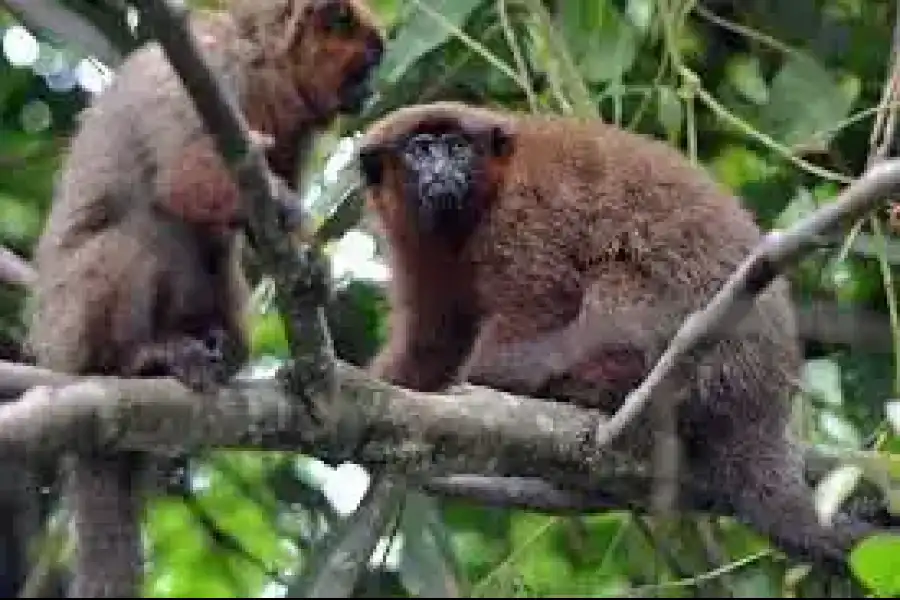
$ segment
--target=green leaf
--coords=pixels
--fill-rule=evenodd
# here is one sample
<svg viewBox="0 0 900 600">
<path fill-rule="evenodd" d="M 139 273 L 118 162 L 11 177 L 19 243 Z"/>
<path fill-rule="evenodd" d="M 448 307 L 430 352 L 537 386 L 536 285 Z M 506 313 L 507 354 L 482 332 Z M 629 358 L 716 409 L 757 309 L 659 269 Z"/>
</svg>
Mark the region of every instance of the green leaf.
<svg viewBox="0 0 900 600">
<path fill-rule="evenodd" d="M 847 464 L 832 470 L 817 483 L 814 492 L 814 503 L 820 521 L 830 523 L 844 501 L 851 495 L 863 473 L 862 468 L 856 465 Z"/>
<path fill-rule="evenodd" d="M 565 584 L 571 583 L 574 574 L 571 562 L 560 553 L 557 534 L 562 522 L 560 517 L 540 515 L 529 513 L 516 514 L 513 520 L 511 535 L 515 558 L 509 561 L 525 585 L 536 592 L 553 593 L 572 593 L 571 587 Z"/>
<path fill-rule="evenodd" d="M 373 10 L 378 16 L 380 21 L 386 25 L 393 22 L 396 17 L 401 4 L 400 0 L 370 0 L 369 3 Z"/>
<path fill-rule="evenodd" d="M 413 64 L 427 53 L 448 41 L 453 33 L 430 14 L 413 4 L 407 19 L 389 45 L 378 71 L 378 78 L 389 85 L 395 85 Z M 462 29 L 464 24 L 474 10 L 481 4 L 482 0 L 419 0 L 424 4 L 440 14 L 446 22 Z"/>
<path fill-rule="evenodd" d="M 839 83 L 836 78 L 811 56 L 800 54 L 792 54 L 772 81 L 768 103 L 761 109 L 760 118 L 762 128 L 784 143 L 791 146 L 807 143 L 825 144 L 833 137 L 833 133 L 821 134 L 836 123 L 846 118 L 859 93 L 859 87 Z"/>
<path fill-rule="evenodd" d="M 710 163 L 710 168 L 720 182 L 734 190 L 739 189 L 747 183 L 764 180 L 774 172 L 774 167 L 768 163 L 758 154 L 742 146 L 732 145 L 724 148 Z"/>
<path fill-rule="evenodd" d="M 598 3 L 591 0 L 569 0 L 560 7 L 561 16 L 565 37 L 569 42 L 577 68 L 586 80 L 594 83 L 619 80 L 636 62 L 639 36 L 638 30 L 609 3 Z"/>
<path fill-rule="evenodd" d="M 885 402 L 885 411 L 886 417 L 893 430 L 896 435 L 900 430 L 900 401 L 894 400 L 893 399 Z"/>
<path fill-rule="evenodd" d="M 470 577 L 477 578 L 502 561 L 509 551 L 509 547 L 507 535 L 514 512 L 505 509 L 483 506 L 461 501 L 445 502 L 443 509 L 443 522 L 453 530 L 453 544 L 457 558 Z"/>
<path fill-rule="evenodd" d="M 896 597 L 900 592 L 900 536 L 892 535 L 884 533 L 871 536 L 859 544 L 851 551 L 850 560 L 851 567 L 856 575 L 864 582 L 876 591 L 878 597 Z"/>
<path fill-rule="evenodd" d="M 681 132 L 684 121 L 684 115 L 683 106 L 677 92 L 668 86 L 659 86 L 658 91 L 657 116 L 660 123 L 665 129 L 669 140 L 672 141 L 677 140 Z"/>
<path fill-rule="evenodd" d="M 769 97 L 769 90 L 762 73 L 759 60 L 756 56 L 748 55 L 737 55 L 730 59 L 726 66 L 726 78 L 743 97 L 757 104 L 765 104 Z"/>
<path fill-rule="evenodd" d="M 859 448 L 861 443 L 859 434 L 854 426 L 848 419 L 832 410 L 822 410 L 819 414 L 819 427 L 823 433 L 827 435 L 829 441 L 832 445 L 850 448 Z"/>
<path fill-rule="evenodd" d="M 656 5 L 655 0 L 629 0 L 626 7 L 626 15 L 631 23 L 642 32 L 647 32 L 652 24 Z"/>
<path fill-rule="evenodd" d="M 841 261 L 834 260 L 827 263 L 821 271 L 821 285 L 835 295 L 840 302 L 849 305 L 872 300 L 880 296 L 883 289 L 882 281 L 877 263 L 873 261 L 864 261 L 852 255 Z"/>
<path fill-rule="evenodd" d="M 10 197 L 0 192 L 0 240 L 13 240 L 17 242 L 29 242 L 40 232 L 42 225 L 41 216 L 34 205 L 28 204 L 17 198 Z"/>
<path fill-rule="evenodd" d="M 807 360 L 803 366 L 802 378 L 807 389 L 816 394 L 816 398 L 832 406 L 838 407 L 843 404 L 843 397 L 840 365 L 828 358 L 821 358 Z"/>
<path fill-rule="evenodd" d="M 289 357 L 289 350 L 283 322 L 280 315 L 277 311 L 270 311 L 264 314 L 258 314 L 253 316 L 251 339 L 251 356 L 258 356 L 271 355 L 278 357 Z"/>
</svg>

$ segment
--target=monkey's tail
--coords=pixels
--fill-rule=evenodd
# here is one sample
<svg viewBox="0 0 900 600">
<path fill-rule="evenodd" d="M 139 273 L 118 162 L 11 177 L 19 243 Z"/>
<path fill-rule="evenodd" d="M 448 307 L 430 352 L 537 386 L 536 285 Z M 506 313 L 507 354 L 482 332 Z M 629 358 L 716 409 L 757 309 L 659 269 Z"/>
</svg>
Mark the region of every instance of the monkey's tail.
<svg viewBox="0 0 900 600">
<path fill-rule="evenodd" d="M 134 485 L 137 475 L 136 457 L 125 455 L 95 455 L 88 457 L 67 457 L 67 475 L 64 490 L 72 515 L 75 546 L 73 573 L 67 597 L 98 598 L 138 598 L 139 575 L 142 569 L 139 521 L 139 499 L 135 493 Z"/>
</svg>

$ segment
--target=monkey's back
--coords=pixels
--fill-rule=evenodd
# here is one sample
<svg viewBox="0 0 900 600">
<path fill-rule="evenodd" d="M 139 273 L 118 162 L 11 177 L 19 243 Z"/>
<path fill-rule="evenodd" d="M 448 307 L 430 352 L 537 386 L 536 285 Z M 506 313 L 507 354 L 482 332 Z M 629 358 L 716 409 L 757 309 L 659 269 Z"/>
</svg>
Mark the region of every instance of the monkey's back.
<svg viewBox="0 0 900 600">
<path fill-rule="evenodd" d="M 515 148 L 496 195 L 497 208 L 491 210 L 467 247 L 468 258 L 476 265 L 479 301 L 496 322 L 494 334 L 501 343 L 539 340 L 585 314 L 591 318 L 583 333 L 590 336 L 592 327 L 620 327 L 622 341 L 636 340 L 644 354 L 644 375 L 689 313 L 705 305 L 761 240 L 761 232 L 748 211 L 708 175 L 667 144 L 599 122 L 556 117 L 514 117 Z M 685 420 L 709 424 L 709 417 L 724 416 L 723 423 L 743 422 L 761 427 L 782 427 L 787 420 L 790 378 L 799 368 L 800 354 L 786 280 L 780 278 L 761 294 L 742 322 L 727 324 L 709 353 L 683 363 L 680 373 L 695 400 L 686 405 Z M 639 379 L 623 382 L 612 396 L 616 405 Z M 578 387 L 577 382 L 567 381 L 564 389 Z"/>
<path fill-rule="evenodd" d="M 54 198 L 33 257 L 38 274 L 29 302 L 30 322 L 27 345 L 41 365 L 68 372 L 81 372 L 97 368 L 98 352 L 113 345 L 109 337 L 112 307 L 135 300 L 123 294 L 146 295 L 145 302 L 150 302 L 156 291 L 147 285 L 162 278 L 165 269 L 192 270 L 193 235 L 186 226 L 162 215 L 159 208 L 167 191 L 166 169 L 176 164 L 185 148 L 207 136 L 189 98 L 159 45 L 153 42 L 131 53 L 118 69 L 112 82 L 83 112 L 54 190 Z M 193 23 L 199 33 L 227 32 L 229 25 L 224 18 L 206 17 Z M 210 54 L 221 67 L 225 52 L 219 51 Z M 177 245 L 186 253 L 173 257 L 170 250 Z M 143 279 L 140 290 L 130 290 L 130 285 Z"/>
</svg>

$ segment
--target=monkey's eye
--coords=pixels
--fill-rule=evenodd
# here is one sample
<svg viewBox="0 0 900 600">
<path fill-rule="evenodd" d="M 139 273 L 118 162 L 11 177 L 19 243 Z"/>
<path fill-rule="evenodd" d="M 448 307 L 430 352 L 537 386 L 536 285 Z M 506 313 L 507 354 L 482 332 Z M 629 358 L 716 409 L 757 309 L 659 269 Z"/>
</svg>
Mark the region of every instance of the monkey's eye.
<svg viewBox="0 0 900 600">
<path fill-rule="evenodd" d="M 410 139 L 407 148 L 407 153 L 418 159 L 423 158 L 431 154 L 432 147 L 436 141 L 430 136 L 426 135 L 418 135 Z"/>
<path fill-rule="evenodd" d="M 466 153 L 472 145 L 469 139 L 468 139 L 463 135 L 453 132 L 455 133 L 446 133 L 441 136 L 441 141 L 451 156 L 455 156 Z"/>
<path fill-rule="evenodd" d="M 464 152 L 470 146 L 465 141 L 457 137 L 455 137 L 448 142 L 448 147 L 451 155 L 457 155 Z"/>
<path fill-rule="evenodd" d="M 353 11 L 342 1 L 334 1 L 326 4 L 323 9 L 321 16 L 324 27 L 328 32 L 343 36 L 352 34 L 357 23 Z"/>
</svg>

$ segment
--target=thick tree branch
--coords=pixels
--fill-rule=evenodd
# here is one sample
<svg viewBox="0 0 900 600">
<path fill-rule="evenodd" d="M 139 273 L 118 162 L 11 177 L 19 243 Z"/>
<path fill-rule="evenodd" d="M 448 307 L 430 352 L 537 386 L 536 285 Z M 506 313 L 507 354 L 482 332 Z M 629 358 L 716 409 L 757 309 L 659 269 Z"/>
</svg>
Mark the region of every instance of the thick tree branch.
<svg viewBox="0 0 900 600">
<path fill-rule="evenodd" d="M 79 381 L 77 376 L 55 372 L 45 368 L 5 361 L 0 361 L 0 398 L 13 399 L 25 393 L 30 389 L 37 386 L 61 386 Z"/>
<path fill-rule="evenodd" d="M 706 307 L 690 315 L 683 323 L 659 360 L 639 386 L 629 394 L 623 405 L 611 418 L 603 420 L 595 429 L 596 443 L 602 446 L 610 444 L 649 402 L 653 392 L 671 372 L 681 358 L 712 340 L 721 327 L 735 327 L 752 304 L 741 300 L 754 297 L 766 287 L 790 264 L 818 245 L 818 237 L 874 208 L 877 203 L 900 190 L 900 160 L 889 160 L 876 165 L 842 192 L 835 202 L 825 205 L 786 231 L 769 233 L 754 251 L 739 267 Z"/>
<path fill-rule="evenodd" d="M 596 452 L 578 441 L 593 424 L 596 413 L 566 404 L 516 396 L 470 385 L 451 394 L 416 393 L 369 380 L 361 370 L 339 362 L 337 372 L 342 392 L 358 400 L 330 431 L 322 433 L 304 425 L 311 419 L 304 406 L 291 402 L 272 381 L 247 381 L 212 398 L 194 395 L 172 379 L 76 378 L 33 367 L 0 361 L 0 379 L 31 388 L 20 401 L 0 406 L 0 458 L 37 461 L 68 451 L 89 451 L 99 446 L 164 453 L 189 452 L 199 447 L 230 447 L 298 450 L 334 463 L 352 460 L 372 468 L 389 467 L 408 472 L 427 492 L 495 505 L 519 507 L 554 513 L 576 513 L 610 509 L 649 510 L 654 486 L 650 466 L 624 453 L 606 449 Z M 686 472 L 679 472 L 678 510 L 730 515 L 730 506 L 713 506 L 713 493 Z M 807 477 L 815 482 L 837 462 L 838 458 L 807 449 Z"/>
<path fill-rule="evenodd" d="M 170 379 L 121 379 L 109 377 L 87 377 L 62 386 L 32 388 L 18 401 L 0 406 L 0 453 L 39 457 L 57 454 L 65 450 L 85 452 L 100 446 L 153 452 L 188 451 L 198 446 L 298 449 L 332 461 L 356 460 L 366 465 L 392 468 L 417 474 L 435 473 L 484 472 L 494 474 L 536 475 L 545 470 L 569 471 L 575 480 L 606 468 L 629 471 L 631 461 L 624 453 L 604 450 L 597 453 L 580 441 L 590 426 L 594 413 L 566 404 L 517 397 L 483 388 L 467 387 L 454 394 L 417 393 L 370 380 L 364 370 L 339 362 L 337 367 L 342 395 L 349 399 L 332 432 L 310 426 L 311 417 L 305 407 L 296 405 L 270 381 L 243 381 L 213 397 L 197 396 Z"/>
<path fill-rule="evenodd" d="M 4 247 L 0 247 L 0 282 L 3 282 L 20 286 L 29 286 L 34 281 L 36 274 L 33 268 L 29 263 L 10 250 Z"/>
</svg>

